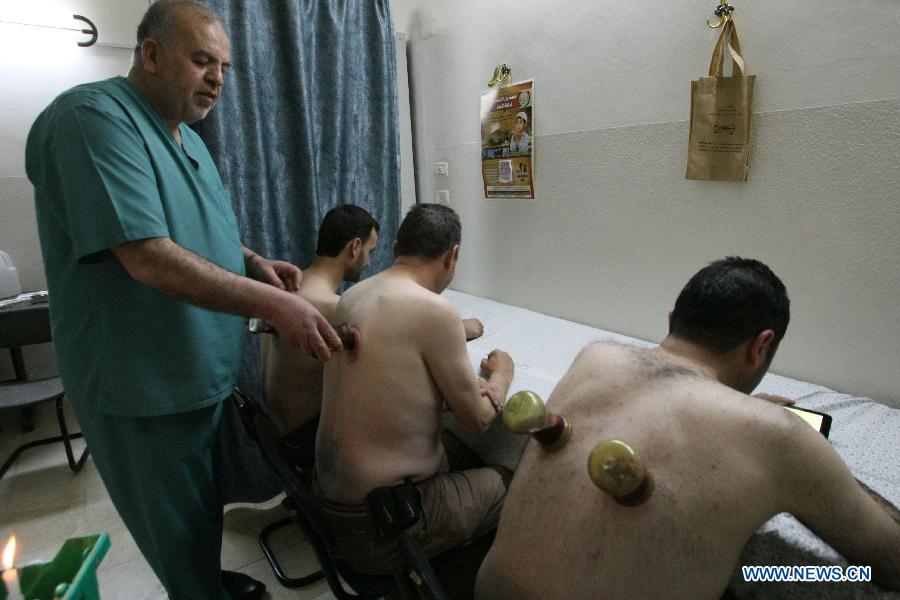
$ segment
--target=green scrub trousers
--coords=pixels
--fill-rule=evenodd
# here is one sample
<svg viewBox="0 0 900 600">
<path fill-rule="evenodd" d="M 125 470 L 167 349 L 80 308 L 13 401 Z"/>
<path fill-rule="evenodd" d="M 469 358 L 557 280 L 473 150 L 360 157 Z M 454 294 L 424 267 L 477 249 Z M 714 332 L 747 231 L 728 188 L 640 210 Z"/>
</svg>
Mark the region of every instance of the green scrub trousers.
<svg viewBox="0 0 900 600">
<path fill-rule="evenodd" d="M 171 600 L 198 600 L 230 598 L 222 586 L 220 567 L 223 518 L 215 472 L 214 458 L 222 407 L 220 402 L 206 408 L 169 415 L 148 417 L 120 417 L 97 412 L 81 403 L 75 406 L 77 417 L 91 454 L 110 496 L 141 551 L 164 586 Z M 192 556 L 193 565 L 183 565 L 178 558 Z"/>
</svg>

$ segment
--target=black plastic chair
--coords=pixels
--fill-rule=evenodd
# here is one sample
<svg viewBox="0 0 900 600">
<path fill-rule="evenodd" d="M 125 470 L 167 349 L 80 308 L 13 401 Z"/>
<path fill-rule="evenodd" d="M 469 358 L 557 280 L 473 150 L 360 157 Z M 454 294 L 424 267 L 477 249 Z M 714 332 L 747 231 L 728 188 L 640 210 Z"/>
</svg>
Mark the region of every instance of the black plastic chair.
<svg viewBox="0 0 900 600">
<path fill-rule="evenodd" d="M 275 470 L 287 494 L 283 505 L 311 544 L 323 571 L 305 577 L 312 582 L 324 575 L 333 594 L 340 600 L 370 599 L 381 598 L 388 595 L 408 599 L 446 600 L 447 596 L 421 546 L 403 531 L 397 539 L 403 564 L 391 575 L 367 575 L 359 573 L 344 561 L 332 557 L 330 549 L 333 545 L 333 536 L 311 488 L 311 473 L 308 468 L 294 463 L 294 455 L 271 420 L 255 402 L 236 390 L 235 396 L 242 419 L 249 433 Z M 342 580 L 351 588 L 353 593 L 347 591 Z M 277 527 L 283 522 L 276 522 L 268 527 Z"/>
<path fill-rule="evenodd" d="M 86 447 L 77 461 L 70 441 L 82 437 L 81 433 L 69 433 L 64 414 L 63 401 L 65 394 L 60 377 L 55 377 L 33 381 L 29 380 L 21 347 L 52 341 L 48 304 L 40 304 L 10 309 L 0 309 L 0 348 L 9 349 L 15 373 L 15 380 L 0 383 L 0 409 L 15 408 L 28 408 L 47 401 L 54 401 L 61 435 L 28 442 L 15 449 L 0 468 L 0 480 L 23 451 L 38 446 L 62 442 L 65 449 L 69 466 L 74 473 L 81 470 L 90 452 Z"/>
</svg>

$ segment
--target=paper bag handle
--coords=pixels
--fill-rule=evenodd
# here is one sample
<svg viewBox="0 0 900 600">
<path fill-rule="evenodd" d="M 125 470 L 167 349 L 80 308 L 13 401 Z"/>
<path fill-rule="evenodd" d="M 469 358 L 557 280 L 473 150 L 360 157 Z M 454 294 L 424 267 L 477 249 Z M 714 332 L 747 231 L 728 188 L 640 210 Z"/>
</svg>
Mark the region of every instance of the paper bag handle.
<svg viewBox="0 0 900 600">
<path fill-rule="evenodd" d="M 744 72 L 745 64 L 741 56 L 741 49 L 735 25 L 733 19 L 728 19 L 723 28 L 714 50 L 709 69 L 709 77 L 722 76 L 724 71 L 723 64 L 725 46 L 727 46 L 733 62 L 733 75 L 738 76 L 742 76 Z"/>
</svg>

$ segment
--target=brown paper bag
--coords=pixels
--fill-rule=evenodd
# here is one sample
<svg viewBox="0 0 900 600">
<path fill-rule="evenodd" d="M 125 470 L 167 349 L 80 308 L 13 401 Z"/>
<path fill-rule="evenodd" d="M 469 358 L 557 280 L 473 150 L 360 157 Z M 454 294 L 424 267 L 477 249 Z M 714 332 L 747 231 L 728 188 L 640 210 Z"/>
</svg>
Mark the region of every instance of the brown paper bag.
<svg viewBox="0 0 900 600">
<path fill-rule="evenodd" d="M 687 179 L 746 181 L 748 176 L 751 133 L 751 113 L 755 75 L 744 75 L 745 66 L 740 54 L 740 45 L 733 20 L 729 19 L 724 26 L 713 53 L 708 76 L 691 82 L 691 111 L 688 158 L 686 175 Z M 731 77 L 723 77 L 723 62 L 726 48 L 730 52 L 733 63 L 733 73 Z"/>
</svg>

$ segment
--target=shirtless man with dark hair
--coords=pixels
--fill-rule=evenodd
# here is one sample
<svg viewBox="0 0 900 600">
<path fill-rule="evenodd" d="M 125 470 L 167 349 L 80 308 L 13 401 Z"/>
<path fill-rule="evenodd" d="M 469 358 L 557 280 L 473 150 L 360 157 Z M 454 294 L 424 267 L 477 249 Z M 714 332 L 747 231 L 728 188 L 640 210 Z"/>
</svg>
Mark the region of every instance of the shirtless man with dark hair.
<svg viewBox="0 0 900 600">
<path fill-rule="evenodd" d="M 804 421 L 770 402 L 748 396 L 766 372 L 790 317 L 784 285 L 758 261 L 731 258 L 716 262 L 697 273 L 682 292 L 670 317 L 670 334 L 659 347 L 647 350 L 599 342 L 584 349 L 549 398 L 548 408 L 573 420 L 573 435 L 568 447 L 550 454 L 531 442 L 522 458 L 508 494 L 494 545 L 480 569 L 476 590 L 477 599 L 717 599 L 724 593 L 748 539 L 766 520 L 781 512 L 790 512 L 854 564 L 872 566 L 873 581 L 900 590 L 900 521 L 897 511 L 862 488 L 827 440 Z M 621 439 L 640 452 L 655 481 L 651 497 L 640 506 L 624 506 L 593 485 L 585 465 L 596 443 L 608 439 Z"/>
<path fill-rule="evenodd" d="M 323 219 L 318 232 L 316 256 L 311 265 L 303 271 L 303 277 L 295 294 L 311 303 L 330 322 L 341 297 L 337 292 L 343 282 L 358 282 L 362 273 L 369 265 L 371 253 L 377 248 L 379 224 L 364 208 L 351 204 L 343 204 L 329 210 Z M 297 438 L 294 445 L 301 444 L 311 460 L 318 416 L 321 404 L 323 362 L 311 354 L 299 351 L 277 335 L 266 335 L 261 339 L 261 378 L 270 414 L 283 434 L 291 434 Z"/>
</svg>

